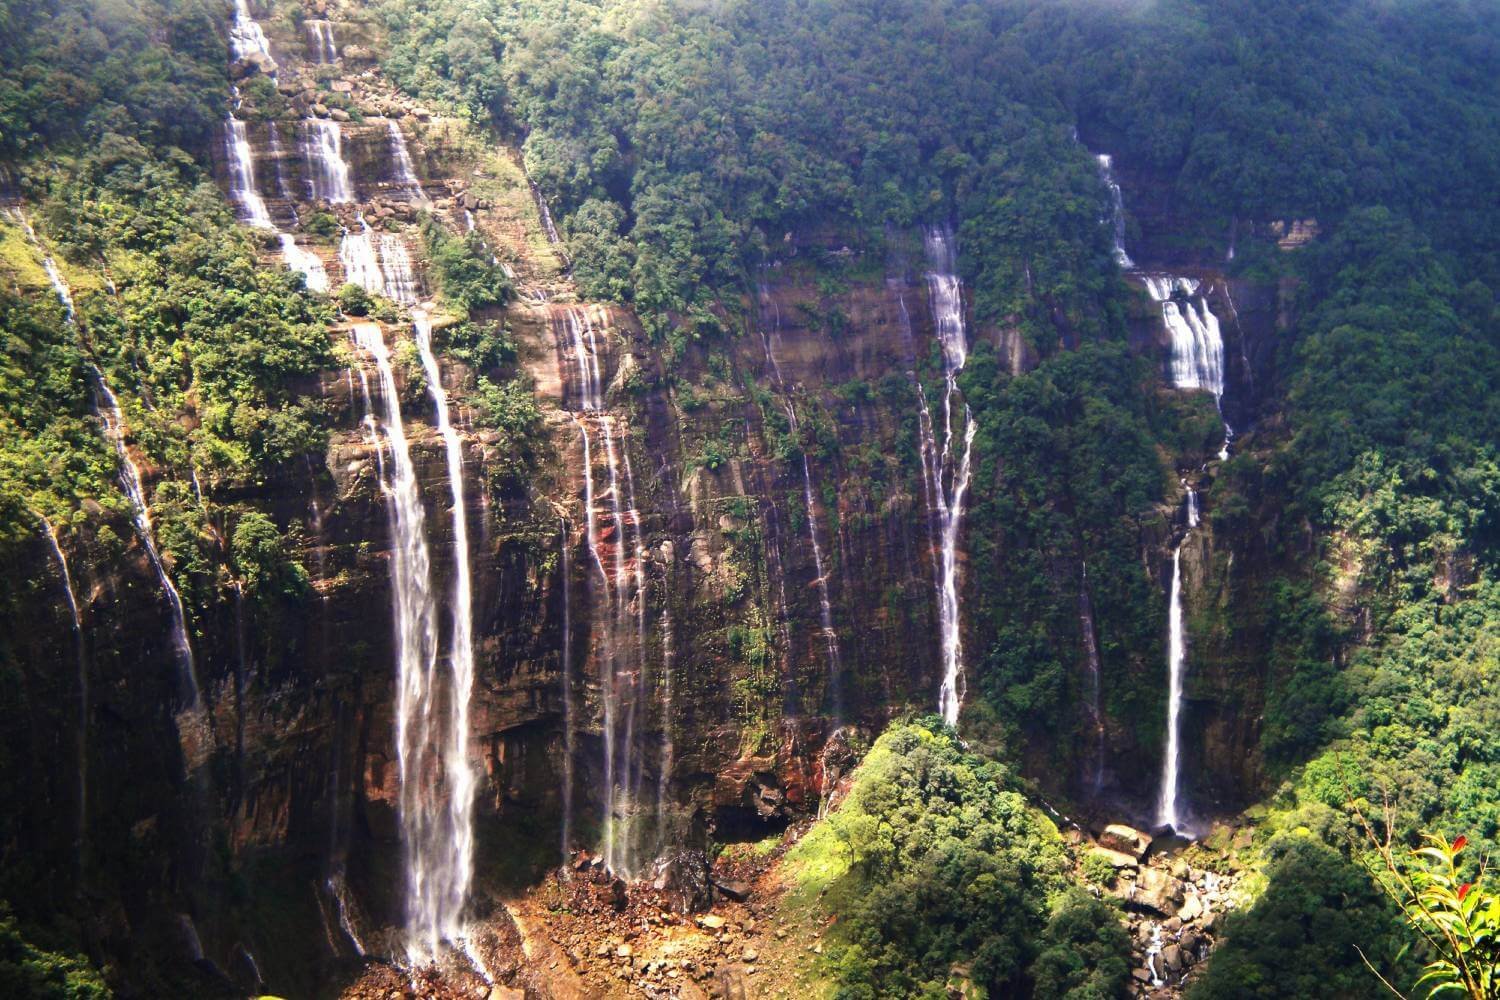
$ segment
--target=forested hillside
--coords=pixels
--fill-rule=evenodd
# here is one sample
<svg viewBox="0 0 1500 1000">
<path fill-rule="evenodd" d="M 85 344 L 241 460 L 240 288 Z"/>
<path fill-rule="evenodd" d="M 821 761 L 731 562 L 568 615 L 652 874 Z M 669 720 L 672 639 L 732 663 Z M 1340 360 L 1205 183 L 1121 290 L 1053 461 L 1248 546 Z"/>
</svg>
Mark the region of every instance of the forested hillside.
<svg viewBox="0 0 1500 1000">
<path fill-rule="evenodd" d="M 1340 997 L 1484 992 L 1432 912 L 1492 922 L 1486 859 L 1500 846 L 1500 87 L 1500 4 L 1493 0 L 722 0 L 0 0 L 0 992 L 23 997 L 319 996 Z M 1462 954 L 1495 973 L 1484 943 Z"/>
</svg>

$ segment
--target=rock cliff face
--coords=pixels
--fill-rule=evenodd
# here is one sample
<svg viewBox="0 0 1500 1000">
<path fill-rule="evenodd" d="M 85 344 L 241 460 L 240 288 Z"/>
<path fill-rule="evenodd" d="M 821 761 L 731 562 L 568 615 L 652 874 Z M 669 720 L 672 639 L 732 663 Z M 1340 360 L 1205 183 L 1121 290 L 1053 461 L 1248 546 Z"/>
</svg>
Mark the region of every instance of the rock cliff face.
<svg viewBox="0 0 1500 1000">
<path fill-rule="evenodd" d="M 935 712 L 940 678 L 932 523 L 910 443 L 917 418 L 914 375 L 936 346 L 927 287 L 920 274 L 882 266 L 833 294 L 819 287 L 800 247 L 743 304 L 735 336 L 679 349 L 650 342 L 628 311 L 577 301 L 510 149 L 480 147 L 462 125 L 427 114 L 387 86 L 366 56 L 379 35 L 361 26 L 333 78 L 313 73 L 303 39 L 279 22 L 271 33 L 285 117 L 247 122 L 256 179 L 275 223 L 320 257 L 336 290 L 346 277 L 334 236 L 307 227 L 324 210 L 353 231 L 357 215 L 405 243 L 424 292 L 431 292 L 412 195 L 398 195 L 390 128 L 402 129 L 428 206 L 456 234 L 473 224 L 517 277 L 521 297 L 502 313 L 543 412 L 544 440 L 526 465 L 503 437 L 470 419 L 474 371 L 443 357 L 464 448 L 478 669 L 470 734 L 483 777 L 478 799 L 480 901 L 559 858 L 565 823 L 574 844 L 595 846 L 614 828 L 623 867 L 642 870 L 664 844 L 759 835 L 813 811 L 859 745 L 900 712 Z M 10 825 L 7 848 L 83 875 L 57 891 L 87 899 L 87 937 L 141 985 L 174 964 L 200 982 L 254 990 L 263 971 L 291 995 L 312 995 L 379 942 L 400 916 L 389 526 L 360 386 L 371 362 L 351 349 L 348 370 L 330 371 L 305 391 L 323 402 L 333 435 L 326 454 L 232 499 L 258 505 L 298 538 L 314 593 L 295 607 L 221 598 L 197 606 L 193 638 L 211 708 L 207 752 L 189 755 L 170 711 L 173 664 L 164 608 L 139 553 L 105 562 L 74 552 L 88 651 L 87 849 L 75 850 L 78 808 L 61 778 L 15 794 L 36 807 Z M 1220 633 L 1203 626 L 1188 687 L 1188 792 L 1206 806 L 1243 803 L 1264 780 L 1257 750 L 1258 649 L 1253 628 Z M 1275 349 L 1275 293 L 1214 279 L 1213 304 L 1225 322 L 1229 419 L 1248 432 L 1260 416 Z M 72 774 L 78 681 L 65 671 L 40 668 L 10 686 L 9 709 L 31 721 L 6 747 L 12 764 L 40 777 Z M 454 556 L 444 449 L 416 365 L 396 366 L 437 580 L 450 580 Z M 1217 538 L 1205 526 L 1183 552 L 1188 599 L 1227 618 L 1256 570 L 1253 541 Z M 5 610 L 19 662 L 73 663 L 72 628 L 41 591 Z M 348 204 L 319 203 L 298 115 L 338 122 L 354 191 Z M 1023 750 L 1033 777 L 1049 794 L 1073 793 L 1075 718 Z M 1158 762 L 1128 735 L 1129 720 L 1105 720 L 1123 798 L 1148 802 Z M 1035 366 L 1035 352 L 1006 330 L 980 329 L 1012 372 Z M 1141 539 L 1141 559 L 1164 584 L 1171 542 L 1166 509 L 1160 533 Z M 1164 360 L 1167 340 L 1146 305 L 1134 325 L 1134 349 Z M 965 613 L 970 669 L 991 638 Z M 986 599 L 961 561 L 962 607 L 982 607 Z M 400 360 L 410 327 L 386 320 L 383 332 Z M 584 360 L 597 365 L 602 399 L 587 407 Z M 568 333 L 571 321 L 588 322 L 594 341 L 581 350 Z M 1207 444 L 1174 464 L 1193 469 L 1212 454 Z M 1067 660 L 1086 670 L 1082 639 Z"/>
</svg>

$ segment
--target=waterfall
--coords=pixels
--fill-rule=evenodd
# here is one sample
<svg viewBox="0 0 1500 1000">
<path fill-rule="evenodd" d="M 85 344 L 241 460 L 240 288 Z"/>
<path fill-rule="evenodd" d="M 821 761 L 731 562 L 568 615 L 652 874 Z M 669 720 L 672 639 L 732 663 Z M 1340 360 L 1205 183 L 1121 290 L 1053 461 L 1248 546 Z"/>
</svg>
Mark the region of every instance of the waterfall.
<svg viewBox="0 0 1500 1000">
<path fill-rule="evenodd" d="M 415 338 L 436 416 L 437 427 L 444 442 L 452 505 L 451 518 L 454 546 L 454 573 L 449 654 L 452 673 L 447 740 L 443 755 L 444 769 L 449 783 L 448 820 L 452 841 L 447 847 L 450 885 L 449 936 L 462 930 L 457 923 L 473 874 L 474 846 L 472 812 L 478 780 L 468 754 L 470 708 L 475 672 L 472 613 L 472 592 L 463 468 L 462 442 L 451 422 L 447 395 L 442 382 L 442 374 L 431 346 L 431 318 L 419 309 L 413 315 Z"/>
<path fill-rule="evenodd" d="M 241 221 L 258 228 L 270 229 L 274 227 L 265 203 L 261 196 L 255 179 L 253 155 L 244 123 L 231 115 L 225 122 L 226 148 L 231 199 L 239 206 Z"/>
<path fill-rule="evenodd" d="M 321 64 L 330 64 L 339 60 L 331 22 L 324 19 L 309 19 L 304 21 L 304 29 L 312 61 Z"/>
<path fill-rule="evenodd" d="M 60 578 L 71 617 L 72 630 L 74 634 L 79 702 L 78 729 L 76 737 L 76 748 L 78 775 L 78 814 L 77 846 L 80 874 L 84 865 L 88 826 L 87 791 L 87 736 L 89 724 L 89 690 L 85 641 L 80 612 L 68 563 L 59 542 L 55 526 L 44 516 L 36 515 L 60 572 Z"/>
<path fill-rule="evenodd" d="M 168 602 L 172 618 L 172 640 L 180 668 L 181 696 L 184 707 L 197 709 L 202 704 L 193 655 L 187 631 L 185 610 L 178 591 L 170 579 L 155 543 L 154 532 L 139 471 L 129 453 L 125 438 L 124 420 L 117 399 L 98 368 L 91 366 L 97 411 L 106 436 L 115 451 L 119 466 L 120 482 L 132 509 L 133 523 Z M 64 306 L 67 323 L 76 324 L 76 311 L 69 287 L 52 257 L 44 251 L 24 216 L 18 210 L 15 214 L 33 247 L 40 253 L 44 270 L 59 301 Z"/>
<path fill-rule="evenodd" d="M 278 124 L 274 120 L 267 123 L 268 141 L 268 149 L 273 164 L 276 182 L 277 196 L 289 202 L 294 198 L 287 179 L 284 164 L 286 154 L 282 143 Z M 293 209 L 293 220 L 296 221 L 296 213 Z"/>
<path fill-rule="evenodd" d="M 1101 664 L 1087 572 L 1087 565 L 1085 561 L 1082 565 L 1078 602 L 1080 626 L 1087 667 L 1089 672 L 1090 722 L 1093 733 L 1093 756 L 1086 776 L 1091 790 L 1097 794 L 1101 789 L 1103 784 L 1105 753 L 1105 726 L 1101 700 L 1102 691 Z"/>
<path fill-rule="evenodd" d="M 196 675 L 194 659 L 189 639 L 183 602 L 167 571 L 154 539 L 154 531 L 140 473 L 128 450 L 123 417 L 117 398 L 105 381 L 102 373 L 96 367 L 92 370 L 98 412 L 107 438 L 113 446 L 119 465 L 119 480 L 132 509 L 134 526 L 167 601 L 171 616 L 172 638 L 180 669 L 181 695 L 184 707 L 196 709 L 202 706 L 201 694 Z"/>
<path fill-rule="evenodd" d="M 349 167 L 343 156 L 341 130 L 338 123 L 327 119 L 308 118 L 304 120 L 304 155 L 309 168 L 309 198 L 313 201 L 324 201 L 336 204 L 353 202 L 355 198 Z"/>
<path fill-rule="evenodd" d="M 328 292 L 329 284 L 321 259 L 311 252 L 297 245 L 293 236 L 276 228 L 256 184 L 253 155 L 244 123 L 231 115 L 226 121 L 226 148 L 231 199 L 239 206 L 241 220 L 251 226 L 275 231 L 288 269 L 302 273 L 307 289 L 318 292 Z M 278 153 L 277 158 L 278 182 L 282 181 Z"/>
<path fill-rule="evenodd" d="M 627 822 L 622 832 L 617 825 L 637 809 L 645 763 L 635 727 L 646 685 L 644 646 L 645 575 L 640 540 L 639 514 L 635 506 L 626 442 L 604 405 L 598 324 L 586 309 L 566 307 L 553 314 L 553 325 L 560 355 L 576 370 L 574 421 L 581 435 L 583 464 L 581 472 L 586 529 L 585 545 L 597 574 L 594 604 L 595 618 L 600 637 L 605 766 L 603 854 L 607 868 L 629 876 L 638 862 L 639 823 Z M 595 492 L 592 468 L 594 449 L 591 427 L 601 440 L 608 485 L 601 495 Z M 608 500 L 608 527 L 601 529 L 596 504 L 599 499 Z M 635 627 L 631 629 L 631 604 L 636 606 Z"/>
<path fill-rule="evenodd" d="M 467 735 L 453 732 L 451 720 L 444 718 L 445 693 L 439 690 L 437 614 L 431 579 L 424 510 L 402 420 L 398 389 L 383 332 L 376 323 L 360 323 L 352 330 L 356 344 L 375 362 L 382 413 L 377 416 L 368 392 L 366 424 L 378 451 L 380 488 L 385 498 L 392 541 L 390 569 L 397 666 L 396 728 L 400 785 L 399 806 L 406 895 L 406 958 L 415 966 L 434 961 L 443 942 L 461 939 L 463 910 L 473 861 L 469 830 L 456 828 L 455 808 L 461 793 L 472 790 L 465 755 L 452 753 Z M 451 712 L 468 699 L 460 698 L 456 680 L 446 700 Z"/>
<path fill-rule="evenodd" d="M 339 258 L 344 271 L 344 282 L 361 286 L 368 292 L 375 295 L 385 295 L 384 278 L 375 247 L 374 234 L 361 214 L 358 220 L 360 228 L 356 231 L 345 230 L 340 243 Z"/>
<path fill-rule="evenodd" d="M 390 157 L 397 184 L 403 197 L 413 201 L 421 202 L 426 200 L 421 183 L 416 174 L 414 164 L 402 133 L 395 120 L 387 120 L 388 143 L 390 148 Z"/>
<path fill-rule="evenodd" d="M 1223 416 L 1222 398 L 1225 386 L 1224 346 L 1219 320 L 1209 307 L 1205 291 L 1197 279 L 1170 275 L 1142 275 L 1148 294 L 1160 305 L 1164 324 L 1172 344 L 1168 375 L 1174 388 L 1204 390 L 1212 392 L 1224 426 L 1225 437 L 1218 458 L 1227 459 L 1234 436 L 1233 428 Z"/>
<path fill-rule="evenodd" d="M 560 238 L 552 218 L 548 205 L 540 190 L 534 183 L 528 180 L 533 196 L 538 207 L 540 219 L 545 233 L 550 243 L 555 245 L 560 243 Z"/>
<path fill-rule="evenodd" d="M 561 838 L 562 858 L 565 866 L 568 859 L 572 838 L 573 791 L 575 772 L 574 753 L 573 680 L 571 639 L 572 635 L 570 586 L 572 569 L 571 557 L 571 530 L 567 520 L 562 520 L 560 534 L 560 577 L 562 608 L 561 665 L 563 700 L 564 772 L 562 796 L 563 813 Z"/>
<path fill-rule="evenodd" d="M 926 231 L 924 243 L 930 269 L 926 275 L 935 330 L 942 346 L 945 379 L 943 440 L 940 450 L 931 432 L 926 435 L 923 459 L 938 520 L 940 545 L 937 584 L 943 675 L 939 696 L 939 710 L 947 723 L 957 724 L 964 688 L 962 656 L 957 547 L 965 496 L 969 485 L 971 448 L 977 429 L 966 402 L 956 401 L 962 407 L 961 452 L 955 456 L 955 396 L 959 395 L 956 378 L 967 360 L 967 340 L 961 282 L 954 272 L 955 260 L 948 232 L 933 226 Z M 928 410 L 925 393 L 919 389 L 922 410 Z"/>
<path fill-rule="evenodd" d="M 329 280 L 321 259 L 316 254 L 297 245 L 295 239 L 290 233 L 279 232 L 278 237 L 285 261 L 289 269 L 301 273 L 306 286 L 310 291 L 325 293 L 329 292 Z"/>
<path fill-rule="evenodd" d="M 794 405 L 787 399 L 782 402 L 792 437 L 798 442 L 809 542 L 814 557 L 815 579 L 820 608 L 820 623 L 828 666 L 829 684 L 833 715 L 837 720 L 843 717 L 842 667 L 837 631 L 834 625 L 825 557 L 819 533 L 817 511 L 809 461 L 800 444 L 800 428 Z M 763 315 L 770 306 L 770 323 L 765 322 L 764 314 L 761 322 L 763 347 L 777 387 L 785 392 L 784 380 L 775 351 L 775 342 L 779 334 L 781 321 L 779 307 L 763 283 L 759 290 Z"/>
<path fill-rule="evenodd" d="M 1111 212 L 1108 218 L 1100 221 L 1107 223 L 1111 230 L 1113 256 L 1118 266 L 1124 270 L 1131 270 L 1135 265 L 1125 249 L 1125 220 L 1121 187 L 1114 177 L 1112 158 L 1109 154 L 1098 154 L 1096 158 L 1098 163 L 1101 177 L 1110 192 L 1111 200 Z"/>
<path fill-rule="evenodd" d="M 242 60 L 258 54 L 270 58 L 269 44 L 265 34 L 257 22 L 251 17 L 246 0 L 235 0 L 235 11 L 229 27 L 229 39 L 231 52 L 234 60 Z"/>
<path fill-rule="evenodd" d="M 397 234 L 381 234 L 379 241 L 380 257 L 380 271 L 386 296 L 399 304 L 411 306 L 419 300 L 419 284 L 403 240 Z"/>
<path fill-rule="evenodd" d="M 1204 389 L 1221 398 L 1224 387 L 1224 351 L 1219 322 L 1200 293 L 1200 284 L 1196 279 L 1167 275 L 1145 275 L 1143 279 L 1149 294 L 1161 306 L 1164 323 L 1171 340 L 1170 376 L 1173 387 L 1184 389 Z"/>
<path fill-rule="evenodd" d="M 1182 595 L 1180 555 L 1190 532 L 1199 522 L 1197 494 L 1190 486 L 1186 488 L 1186 525 L 1188 530 L 1173 551 L 1169 605 L 1168 650 L 1169 688 L 1167 738 L 1157 812 L 1157 822 L 1183 832 L 1184 828 L 1179 811 L 1179 786 L 1181 748 L 1180 727 L 1183 692 L 1183 678 L 1186 666 L 1186 641 Z"/>
</svg>

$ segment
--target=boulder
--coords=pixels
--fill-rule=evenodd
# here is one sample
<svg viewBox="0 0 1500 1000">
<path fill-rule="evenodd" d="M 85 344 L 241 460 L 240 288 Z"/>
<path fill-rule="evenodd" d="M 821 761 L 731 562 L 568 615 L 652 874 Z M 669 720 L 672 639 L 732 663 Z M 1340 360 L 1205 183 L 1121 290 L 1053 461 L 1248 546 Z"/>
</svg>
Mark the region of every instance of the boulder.
<svg viewBox="0 0 1500 1000">
<path fill-rule="evenodd" d="M 231 68 L 231 72 L 235 79 L 244 79 L 258 74 L 268 76 L 273 76 L 277 73 L 278 65 L 268 54 L 256 52 L 236 61 Z"/>
<path fill-rule="evenodd" d="M 525 990 L 517 989 L 499 984 L 494 984 L 487 995 L 487 1000 L 525 1000 Z"/>
<path fill-rule="evenodd" d="M 329 112 L 329 117 L 336 122 L 345 123 L 349 122 L 351 118 L 350 114 L 346 111 L 340 108 L 332 108 Z"/>
<path fill-rule="evenodd" d="M 697 923 L 703 928 L 709 930 L 718 930 L 723 928 L 726 923 L 726 919 L 720 915 L 709 913 L 698 918 Z"/>
<path fill-rule="evenodd" d="M 354 88 L 353 82 L 347 79 L 335 79 L 329 85 L 331 90 L 336 93 L 347 94 L 351 93 Z"/>
<path fill-rule="evenodd" d="M 1174 914 L 1184 897 L 1182 884 L 1165 872 L 1149 867 L 1140 870 L 1137 881 L 1126 897 L 1126 905 L 1134 909 L 1169 917 Z"/>
<path fill-rule="evenodd" d="M 1090 850 L 1090 855 L 1103 857 L 1117 870 L 1138 868 L 1139 863 L 1136 857 L 1132 854 L 1110 849 L 1105 847 L 1095 847 Z"/>
<path fill-rule="evenodd" d="M 751 896 L 751 888 L 749 883 L 744 881 L 727 879 L 721 880 L 715 879 L 713 884 L 718 891 L 730 899 L 739 902 L 745 902 Z"/>
<path fill-rule="evenodd" d="M 1110 850 L 1130 854 L 1137 860 L 1143 858 L 1151 846 L 1153 838 L 1145 833 L 1123 824 L 1109 824 L 1098 837 L 1101 846 Z"/>
<path fill-rule="evenodd" d="M 670 855 L 657 862 L 651 884 L 654 889 L 664 894 L 669 909 L 678 913 L 693 913 L 705 911 L 713 904 L 713 887 L 709 863 L 704 852 L 697 850 L 685 850 Z"/>
</svg>

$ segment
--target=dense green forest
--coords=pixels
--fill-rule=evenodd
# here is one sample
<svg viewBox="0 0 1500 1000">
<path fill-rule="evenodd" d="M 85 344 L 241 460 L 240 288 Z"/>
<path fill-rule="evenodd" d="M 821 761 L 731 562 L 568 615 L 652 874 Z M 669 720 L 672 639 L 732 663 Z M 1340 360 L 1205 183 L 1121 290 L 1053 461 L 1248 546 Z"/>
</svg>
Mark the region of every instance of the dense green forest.
<svg viewBox="0 0 1500 1000">
<path fill-rule="evenodd" d="M 1378 996 L 1374 969 L 1408 987 L 1432 955 L 1382 892 L 1358 811 L 1400 847 L 1428 832 L 1469 838 L 1465 877 L 1500 846 L 1500 512 L 1500 5 L 1491 0 L 1158 0 L 597 0 L 377 0 L 344 6 L 380 51 L 379 77 L 518 155 L 559 225 L 577 297 L 629 309 L 660 366 L 612 388 L 655 437 L 669 420 L 694 441 L 693 473 L 740 475 L 752 409 L 791 494 L 794 530 L 816 515 L 799 492 L 805 454 L 814 460 L 833 566 L 847 574 L 840 490 L 915 495 L 921 470 L 913 387 L 904 370 L 825 394 L 799 385 L 802 425 L 758 373 L 729 378 L 730 355 L 756 357 L 756 285 L 778 265 L 817 289 L 828 310 L 808 323 L 836 347 L 856 339 L 843 308 L 857 290 L 920 274 L 916 229 L 953 227 L 975 343 L 958 384 L 977 426 L 965 545 L 971 699 L 957 733 L 930 719 L 880 733 L 841 804 L 786 859 L 809 908 L 838 925 L 823 967 L 841 1000 L 940 994 L 959 978 L 985 996 L 1126 996 L 1131 944 L 1096 880 L 1072 872 L 1062 836 L 1026 796 L 1069 784 L 1037 774 L 1036 747 L 1072 746 L 1057 772 L 1083 760 L 1080 602 L 1097 623 L 1104 708 L 1137 752 L 1120 770 L 1155 768 L 1165 716 L 1162 566 L 1187 475 L 1208 477 L 1206 567 L 1223 588 L 1191 613 L 1191 636 L 1254 681 L 1257 782 L 1218 803 L 1256 832 L 1232 857 L 1257 888 L 1188 995 L 1192 998 Z M 248 611 L 268 671 L 295 671 L 306 636 L 286 624 L 313 604 L 304 528 L 274 500 L 278 483 L 327 475 L 339 421 L 316 386 L 349 359 L 329 327 L 351 317 L 402 317 L 352 284 L 325 297 L 267 259 L 274 246 L 236 218 L 214 177 L 221 125 L 230 108 L 225 4 L 191 0 L 0 0 L 0 185 L 9 211 L 0 248 L 0 553 L 11 577 L 0 598 L 8 622 L 25 622 L 57 584 L 32 558 L 42 526 L 92 572 L 134 560 L 129 511 L 97 412 L 101 384 L 117 394 L 148 479 L 155 534 L 203 649 L 228 647 L 214 627 Z M 506 517 L 559 520 L 548 426 L 505 311 L 520 300 L 491 243 L 424 213 L 417 223 L 429 287 L 455 320 L 440 332 L 473 428 L 489 435 L 485 495 Z M 1163 265 L 1208 269 L 1265 294 L 1273 327 L 1235 404 L 1249 421 L 1227 461 L 1214 461 L 1222 425 L 1210 397 L 1167 393 L 1139 332 L 1159 316 L 1113 259 L 1097 151 L 1113 153 L 1127 183 L 1127 237 Z M 0 986 L 20 996 L 106 996 L 78 951 L 81 888 L 53 875 L 70 849 L 19 809 L 1 812 L 0 939 Z M 16 728 L 0 741 L 0 804 L 30 801 L 34 752 Z M 0 709 L 17 718 L 30 710 L 24 643 L 0 638 Z M 55 257 L 74 293 L 76 314 L 47 292 L 40 255 Z M 864 413 L 884 406 L 896 447 L 871 456 Z M 507 565 L 506 585 L 558 572 L 550 538 L 544 563 Z M 1289 253 L 1275 239 L 1295 220 L 1316 220 L 1317 239 Z M 911 374 L 936 399 L 942 361 L 934 344 Z M 265 79 L 247 86 L 258 114 L 289 99 Z M 402 362 L 409 409 L 426 386 L 409 353 Z M 291 25 L 328 5 L 270 4 Z M 679 487 L 662 522 L 691 522 Z M 772 642 L 775 622 L 733 633 Z M 228 843 L 213 842 L 214 865 L 231 869 Z M 173 786 L 151 774 L 141 798 Z M 1017 368 L 994 345 L 1021 344 Z"/>
</svg>

